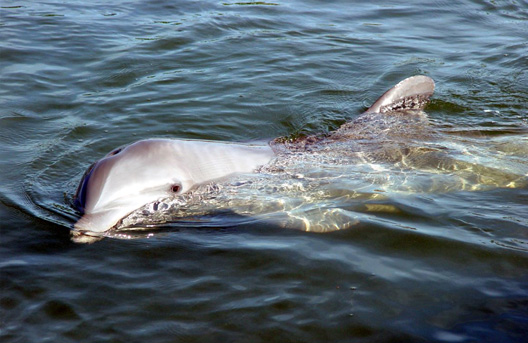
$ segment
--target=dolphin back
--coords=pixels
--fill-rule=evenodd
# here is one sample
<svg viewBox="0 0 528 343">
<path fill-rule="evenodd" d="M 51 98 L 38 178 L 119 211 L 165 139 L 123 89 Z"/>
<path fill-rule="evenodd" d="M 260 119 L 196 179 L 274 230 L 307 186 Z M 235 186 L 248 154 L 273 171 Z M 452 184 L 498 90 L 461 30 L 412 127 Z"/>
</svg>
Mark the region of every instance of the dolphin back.
<svg viewBox="0 0 528 343">
<path fill-rule="evenodd" d="M 435 86 L 434 81 L 429 77 L 421 75 L 416 75 L 403 80 L 383 94 L 366 112 L 369 113 L 385 113 L 412 110 L 422 110 L 428 102 L 434 92 Z"/>
</svg>

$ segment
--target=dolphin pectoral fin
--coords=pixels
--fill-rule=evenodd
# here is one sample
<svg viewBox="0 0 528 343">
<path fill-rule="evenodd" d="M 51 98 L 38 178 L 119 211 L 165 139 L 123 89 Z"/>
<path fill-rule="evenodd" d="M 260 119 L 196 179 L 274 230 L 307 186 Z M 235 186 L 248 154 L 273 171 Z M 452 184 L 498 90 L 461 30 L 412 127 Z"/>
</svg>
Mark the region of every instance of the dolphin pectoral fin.
<svg viewBox="0 0 528 343">
<path fill-rule="evenodd" d="M 427 76 L 417 75 L 403 80 L 383 94 L 366 112 L 375 113 L 384 113 L 411 110 L 422 110 L 428 102 L 430 97 L 434 93 L 435 85 L 433 80 Z"/>
</svg>

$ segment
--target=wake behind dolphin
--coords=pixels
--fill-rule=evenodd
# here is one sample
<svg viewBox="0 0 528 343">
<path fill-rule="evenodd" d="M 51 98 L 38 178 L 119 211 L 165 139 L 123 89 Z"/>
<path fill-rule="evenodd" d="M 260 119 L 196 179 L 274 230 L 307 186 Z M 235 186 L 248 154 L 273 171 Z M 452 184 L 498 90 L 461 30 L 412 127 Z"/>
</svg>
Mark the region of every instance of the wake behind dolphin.
<svg viewBox="0 0 528 343">
<path fill-rule="evenodd" d="M 266 144 L 241 144 L 205 141 L 159 139 L 143 140 L 113 151 L 90 167 L 82 178 L 75 197 L 75 205 L 82 215 L 72 229 L 72 240 L 79 242 L 91 242 L 106 236 L 118 237 L 129 230 L 156 226 L 168 222 L 181 221 L 185 224 L 210 223 L 212 216 L 234 212 L 241 221 L 257 218 L 278 223 L 282 226 L 314 231 L 328 231 L 350 227 L 358 220 L 342 208 L 336 208 L 330 203 L 339 197 L 372 199 L 386 196 L 387 190 L 379 190 L 390 183 L 392 191 L 444 191 L 464 189 L 475 190 L 484 185 L 503 187 L 515 187 L 526 184 L 527 173 L 509 173 L 496 166 L 483 166 L 446 154 L 445 138 L 430 129 L 427 115 L 422 111 L 434 91 L 434 80 L 425 76 L 413 76 L 402 81 L 381 96 L 363 115 L 328 134 L 294 138 L 278 138 Z M 415 174 L 409 182 L 409 174 L 400 171 L 415 169 L 429 172 Z"/>
</svg>

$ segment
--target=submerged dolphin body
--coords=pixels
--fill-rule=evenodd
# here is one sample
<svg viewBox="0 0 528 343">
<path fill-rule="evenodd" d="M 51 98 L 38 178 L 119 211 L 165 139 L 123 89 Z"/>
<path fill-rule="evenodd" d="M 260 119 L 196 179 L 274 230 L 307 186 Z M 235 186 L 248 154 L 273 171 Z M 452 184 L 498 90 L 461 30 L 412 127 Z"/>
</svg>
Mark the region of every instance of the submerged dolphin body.
<svg viewBox="0 0 528 343">
<path fill-rule="evenodd" d="M 291 218 L 299 219 L 304 229 L 309 230 L 318 225 L 317 230 L 322 231 L 347 227 L 351 221 L 349 217 L 339 218 L 341 212 L 338 208 L 322 213 L 317 205 L 306 212 L 315 212 L 315 218 L 306 219 L 303 205 L 311 202 L 315 204 L 342 196 L 343 190 L 330 188 L 328 179 L 343 180 L 343 176 L 350 184 L 346 197 L 365 185 L 354 183 L 359 178 L 349 174 L 348 166 L 355 166 L 352 172 L 371 178 L 381 176 L 369 171 L 378 167 L 377 161 L 403 168 L 408 166 L 429 170 L 455 171 L 462 174 L 463 189 L 468 189 L 465 171 L 472 177 L 486 174 L 493 183 L 498 178 L 503 185 L 514 182 L 520 176 L 503 173 L 498 169 L 479 167 L 455 158 L 446 157 L 444 145 L 438 149 L 436 141 L 440 141 L 428 126 L 427 117 L 422 110 L 435 90 L 433 80 L 425 76 L 413 76 L 402 81 L 385 93 L 361 116 L 327 135 L 302 137 L 295 139 L 276 139 L 267 144 L 260 145 L 238 144 L 203 141 L 158 139 L 140 141 L 112 152 L 89 168 L 82 179 L 75 196 L 75 205 L 83 215 L 72 229 L 72 240 L 79 242 L 90 242 L 137 225 L 153 225 L 189 216 L 200 216 L 223 211 L 233 211 L 249 217 L 261 213 L 289 213 Z M 331 228 L 323 221 L 328 214 L 332 215 Z M 523 182 L 527 175 L 520 175 Z M 381 177 L 393 174 L 389 171 Z M 488 181 L 479 179 L 475 183 Z M 296 210 L 302 211 L 298 217 Z M 428 178 L 424 183 L 431 184 Z"/>
</svg>

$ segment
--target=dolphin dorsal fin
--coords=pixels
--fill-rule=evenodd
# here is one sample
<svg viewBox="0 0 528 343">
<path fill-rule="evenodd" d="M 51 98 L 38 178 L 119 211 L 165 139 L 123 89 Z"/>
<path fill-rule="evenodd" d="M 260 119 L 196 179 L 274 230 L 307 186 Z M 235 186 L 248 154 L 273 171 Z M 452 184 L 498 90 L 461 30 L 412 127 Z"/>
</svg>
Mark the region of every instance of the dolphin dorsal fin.
<svg viewBox="0 0 528 343">
<path fill-rule="evenodd" d="M 434 93 L 435 85 L 433 80 L 427 76 L 417 75 L 403 80 L 383 94 L 367 111 L 373 113 L 384 113 L 408 110 L 422 110 L 428 102 L 430 96 Z"/>
</svg>

